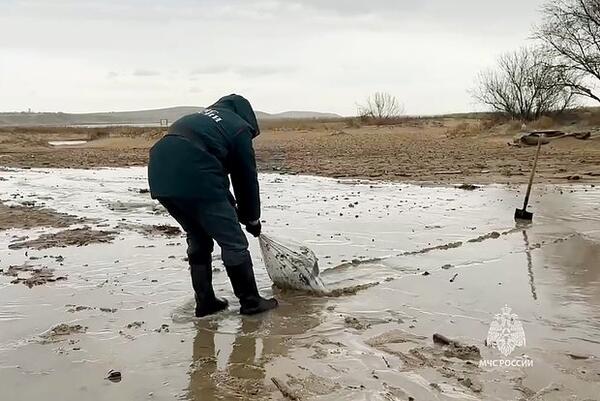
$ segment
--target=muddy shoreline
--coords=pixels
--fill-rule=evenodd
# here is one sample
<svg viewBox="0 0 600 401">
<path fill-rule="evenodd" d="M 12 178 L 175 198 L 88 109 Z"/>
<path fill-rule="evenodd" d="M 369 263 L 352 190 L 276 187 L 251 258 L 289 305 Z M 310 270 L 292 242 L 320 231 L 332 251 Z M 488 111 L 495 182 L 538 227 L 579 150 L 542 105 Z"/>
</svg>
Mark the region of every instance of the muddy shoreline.
<svg viewBox="0 0 600 401">
<path fill-rule="evenodd" d="M 310 125 L 305 128 L 266 129 L 255 141 L 257 163 L 261 172 L 277 172 L 287 174 L 304 174 L 337 178 L 353 178 L 402 182 L 456 184 L 523 183 L 527 181 L 534 149 L 526 146 L 522 147 L 512 146 L 513 134 L 501 126 L 489 130 L 461 131 L 466 126 L 480 127 L 483 123 L 471 120 L 443 119 L 425 119 L 395 126 L 375 126 L 351 127 L 343 123 L 325 123 Z M 50 128 L 36 129 L 19 128 L 9 132 L 0 132 L 0 166 L 26 168 L 84 168 L 146 166 L 149 148 L 165 133 L 156 129 L 138 129 L 132 132 L 123 127 L 105 128 L 106 134 L 102 139 L 93 139 L 82 145 L 63 147 L 48 146 L 48 140 L 65 139 L 91 139 L 93 129 Z M 561 139 L 544 146 L 540 158 L 537 182 L 550 183 L 600 183 L 600 135 L 593 133 L 591 139 L 583 141 L 572 138 Z"/>
<path fill-rule="evenodd" d="M 274 174 L 261 174 L 264 226 L 272 235 L 301 241 L 316 252 L 327 289 L 342 289 L 328 297 L 274 289 L 262 263 L 256 241 L 250 239 L 257 280 L 262 294 L 279 298 L 281 307 L 266 315 L 252 318 L 242 317 L 217 251 L 213 260 L 215 293 L 231 301 L 228 311 L 208 319 L 195 319 L 183 234 L 144 190 L 145 168 L 118 169 L 12 170 L 1 183 L 6 201 L 18 200 L 25 224 L 0 231 L 6 245 L 0 251 L 0 380 L 8 400 L 37 399 L 42 391 L 60 394 L 64 401 L 96 398 L 103 394 L 110 399 L 290 399 L 336 401 L 340 399 L 536 400 L 594 399 L 600 372 L 599 286 L 600 235 L 597 208 L 600 190 L 590 184 L 562 186 L 537 185 L 532 198 L 535 224 L 516 227 L 512 216 L 524 193 L 521 186 L 486 185 L 481 187 L 425 186 Z M 509 358 L 535 362 L 531 368 L 485 368 L 478 362 L 506 358 L 487 341 L 491 323 L 507 303 L 521 320 L 528 342 L 516 348 Z M 47 219 L 64 220 L 66 227 L 33 224 Z"/>
</svg>

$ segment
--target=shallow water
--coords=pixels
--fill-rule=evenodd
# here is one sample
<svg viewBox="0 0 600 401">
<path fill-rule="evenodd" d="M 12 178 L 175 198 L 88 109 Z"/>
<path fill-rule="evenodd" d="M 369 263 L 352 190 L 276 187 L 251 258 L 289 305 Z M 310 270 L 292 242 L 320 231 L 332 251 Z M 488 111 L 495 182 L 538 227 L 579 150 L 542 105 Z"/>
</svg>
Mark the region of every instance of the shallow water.
<svg viewBox="0 0 600 401">
<path fill-rule="evenodd" d="M 65 140 L 63 141 L 48 141 L 48 144 L 52 146 L 58 147 L 63 146 L 67 146 L 82 145 L 87 143 L 89 141 L 83 140 Z"/>
<path fill-rule="evenodd" d="M 0 185 L 0 199 L 17 203 L 28 201 L 74 215 L 96 219 L 92 226 L 122 228 L 114 243 L 34 251 L 8 250 L 6 245 L 24 234 L 32 237 L 58 229 L 11 230 L 0 233 L 2 268 L 27 262 L 34 266 L 50 266 L 69 279 L 29 289 L 0 275 L 0 385 L 4 389 L 3 400 L 29 400 L 52 395 L 64 400 L 167 399 L 205 400 L 250 398 L 281 399 L 281 394 L 270 379 L 275 378 L 302 399 L 339 400 L 470 399 L 495 400 L 532 399 L 539 390 L 548 390 L 537 399 L 596 399 L 600 377 L 600 189 L 589 186 L 538 186 L 532 196 L 533 225 L 516 226 L 513 220 L 514 207 L 521 207 L 523 187 L 488 186 L 472 191 L 443 187 L 345 181 L 303 176 L 262 175 L 264 232 L 303 241 L 319 255 L 323 281 L 331 288 L 380 283 L 351 296 L 315 297 L 272 290 L 255 240 L 250 240 L 261 292 L 278 296 L 282 307 L 264 316 L 241 318 L 224 270 L 216 260 L 215 291 L 233 302 L 228 312 L 209 319 L 193 319 L 193 303 L 182 238 L 147 238 L 127 228 L 141 224 L 175 224 L 141 189 L 146 188 L 145 168 L 89 170 L 5 170 Z M 477 368 L 455 358 L 440 357 L 430 338 L 436 332 L 479 347 L 483 358 L 532 360 L 532 368 Z M 507 357 L 483 344 L 493 319 L 505 304 L 511 307 L 522 323 L 527 342 Z M 85 325 L 87 332 L 68 335 L 55 342 L 41 341 L 40 335 L 60 323 Z M 123 380 L 117 384 L 103 379 L 111 368 L 122 372 Z M 465 378 L 481 386 L 482 391 L 466 384 Z M 75 312 L 73 305 L 90 307 Z M 114 313 L 99 308 L 116 308 Z"/>
</svg>

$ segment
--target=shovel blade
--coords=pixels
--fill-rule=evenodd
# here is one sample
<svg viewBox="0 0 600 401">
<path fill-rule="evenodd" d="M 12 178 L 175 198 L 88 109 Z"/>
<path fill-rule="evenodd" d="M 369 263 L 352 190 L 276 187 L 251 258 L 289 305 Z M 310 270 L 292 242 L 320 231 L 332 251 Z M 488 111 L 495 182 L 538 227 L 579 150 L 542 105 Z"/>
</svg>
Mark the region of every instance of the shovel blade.
<svg viewBox="0 0 600 401">
<path fill-rule="evenodd" d="M 529 212 L 524 209 L 517 209 L 515 210 L 515 214 L 514 216 L 515 220 L 532 221 L 533 215 L 533 213 Z"/>
</svg>

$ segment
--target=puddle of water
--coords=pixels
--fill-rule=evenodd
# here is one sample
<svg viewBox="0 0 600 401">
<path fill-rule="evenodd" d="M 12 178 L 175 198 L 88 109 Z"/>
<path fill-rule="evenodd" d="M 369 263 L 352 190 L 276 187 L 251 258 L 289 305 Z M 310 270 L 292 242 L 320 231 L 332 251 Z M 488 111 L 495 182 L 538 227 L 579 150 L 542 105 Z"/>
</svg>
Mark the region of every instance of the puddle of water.
<svg viewBox="0 0 600 401">
<path fill-rule="evenodd" d="M 66 140 L 62 141 L 48 141 L 48 144 L 52 146 L 58 146 L 56 147 L 63 146 L 69 146 L 82 145 L 87 143 L 89 141 L 81 140 Z"/>
<path fill-rule="evenodd" d="M 460 399 L 502 400 L 524 398 L 555 382 L 563 389 L 546 393 L 542 399 L 596 398 L 600 350 L 600 189 L 587 186 L 536 186 L 532 204 L 535 222 L 532 226 L 515 227 L 513 212 L 520 207 L 524 190 L 520 187 L 488 186 L 476 191 L 398 184 L 341 182 L 324 178 L 262 174 L 264 228 L 267 233 L 303 241 L 318 254 L 325 284 L 334 287 L 377 282 L 381 283 L 349 297 L 321 298 L 280 292 L 270 286 L 255 240 L 250 240 L 259 286 L 265 294 L 276 293 L 282 307 L 262 317 L 240 318 L 226 275 L 216 260 L 215 291 L 233 302 L 229 311 L 210 319 L 194 320 L 192 293 L 185 261 L 185 238 L 146 238 L 133 231 L 121 231 L 114 243 L 33 251 L 0 249 L 2 267 L 28 262 L 54 269 L 68 280 L 30 289 L 0 275 L 0 383 L 8 392 L 8 399 L 28 399 L 60 392 L 62 400 L 97 399 L 191 399 L 281 398 L 272 377 L 303 399 Z M 55 210 L 98 220 L 91 225 L 110 227 L 144 224 L 173 224 L 169 216 L 140 189 L 146 188 L 145 168 L 89 170 L 10 170 L 0 184 L 0 199 L 15 203 L 30 201 Z M 527 342 L 509 358 L 529 357 L 535 365 L 529 368 L 476 368 L 458 360 L 437 357 L 430 337 L 437 332 L 479 347 L 484 359 L 505 359 L 497 350 L 483 346 L 491 321 L 506 303 L 522 322 Z M 60 323 L 79 324 L 88 329 L 52 344 L 40 344 L 38 335 Z M 2 244 L 26 234 L 34 238 L 49 229 L 0 231 Z M 118 385 L 103 379 L 110 369 L 121 370 L 123 379 Z M 470 242 L 494 231 L 502 235 Z M 380 336 L 388 340 L 376 345 L 371 339 Z M 426 362 L 416 363 L 413 355 L 421 355 Z M 384 258 L 363 264 L 358 260 Z M 430 249 L 446 244 L 453 247 Z"/>
</svg>

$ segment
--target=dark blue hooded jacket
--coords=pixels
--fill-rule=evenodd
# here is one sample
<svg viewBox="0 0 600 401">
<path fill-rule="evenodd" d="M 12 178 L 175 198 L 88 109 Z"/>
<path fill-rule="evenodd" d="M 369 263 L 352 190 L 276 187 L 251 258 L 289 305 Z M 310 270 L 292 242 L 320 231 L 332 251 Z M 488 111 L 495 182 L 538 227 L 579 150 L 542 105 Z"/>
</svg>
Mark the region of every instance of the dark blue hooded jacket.
<svg viewBox="0 0 600 401">
<path fill-rule="evenodd" d="M 171 126 L 168 133 L 151 148 L 148 169 L 148 177 L 152 198 L 194 198 L 206 201 L 214 201 L 231 200 L 229 174 L 237 203 L 239 219 L 242 223 L 260 219 L 260 200 L 255 157 L 251 140 L 259 134 L 259 128 L 255 114 L 249 102 L 244 97 L 234 94 L 222 98 L 204 111 L 182 117 Z"/>
</svg>

